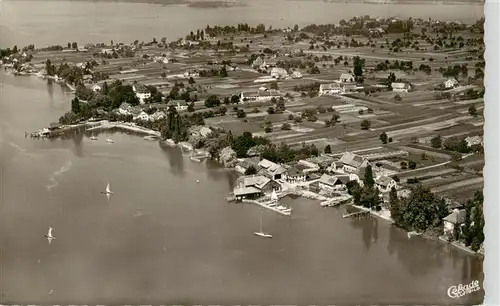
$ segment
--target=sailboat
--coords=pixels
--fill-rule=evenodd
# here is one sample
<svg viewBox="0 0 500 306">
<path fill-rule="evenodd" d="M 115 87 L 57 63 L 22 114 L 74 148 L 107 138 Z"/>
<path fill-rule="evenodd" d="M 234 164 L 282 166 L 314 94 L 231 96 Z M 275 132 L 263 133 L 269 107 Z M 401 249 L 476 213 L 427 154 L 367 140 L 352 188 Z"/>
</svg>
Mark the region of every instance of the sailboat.
<svg viewBox="0 0 500 306">
<path fill-rule="evenodd" d="M 273 190 L 271 195 L 271 199 L 273 202 L 277 202 L 279 199 L 275 190 Z"/>
<path fill-rule="evenodd" d="M 109 137 L 107 137 L 106 140 L 106 142 L 110 143 L 114 143 L 114 141 Z"/>
<path fill-rule="evenodd" d="M 48 232 L 45 236 L 47 239 L 50 245 L 52 243 L 50 242 L 56 238 L 56 237 L 52 235 L 52 232 L 53 228 L 51 227 L 49 227 Z"/>
<path fill-rule="evenodd" d="M 114 193 L 110 190 L 110 184 L 109 181 L 104 192 L 101 192 L 107 195 L 110 195 Z"/>
<path fill-rule="evenodd" d="M 261 215 L 260 224 L 260 231 L 258 232 L 254 232 L 255 235 L 265 238 L 272 238 L 272 235 L 267 233 L 263 232 L 263 226 L 262 222 L 263 223 L 262 217 Z"/>
</svg>

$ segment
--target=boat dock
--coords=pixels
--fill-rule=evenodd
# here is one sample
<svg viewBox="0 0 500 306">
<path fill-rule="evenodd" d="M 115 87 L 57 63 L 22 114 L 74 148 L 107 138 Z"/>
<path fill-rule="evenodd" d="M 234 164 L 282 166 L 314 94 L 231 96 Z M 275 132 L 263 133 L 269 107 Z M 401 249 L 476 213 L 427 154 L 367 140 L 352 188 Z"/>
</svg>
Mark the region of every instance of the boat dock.
<svg viewBox="0 0 500 306">
<path fill-rule="evenodd" d="M 286 212 L 278 209 L 278 208 L 267 205 L 266 206 L 266 202 L 260 202 L 256 200 L 243 199 L 242 202 L 255 204 L 267 209 L 286 216 L 291 216 L 291 212 Z"/>
<path fill-rule="evenodd" d="M 368 211 L 358 211 L 360 212 L 356 212 L 345 214 L 344 213 L 343 218 L 353 217 L 357 217 L 366 216 L 370 214 L 370 212 Z"/>
<path fill-rule="evenodd" d="M 323 207 L 332 207 L 341 205 L 346 204 L 350 202 L 352 197 L 350 196 L 348 197 L 343 197 L 330 199 L 322 202 L 319 204 Z"/>
</svg>

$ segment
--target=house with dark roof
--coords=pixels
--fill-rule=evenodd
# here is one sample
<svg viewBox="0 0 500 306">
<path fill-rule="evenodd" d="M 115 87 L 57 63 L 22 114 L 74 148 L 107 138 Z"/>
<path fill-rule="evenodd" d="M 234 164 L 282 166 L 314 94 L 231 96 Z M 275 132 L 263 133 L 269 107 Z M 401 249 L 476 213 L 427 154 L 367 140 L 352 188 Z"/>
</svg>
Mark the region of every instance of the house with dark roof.
<svg viewBox="0 0 500 306">
<path fill-rule="evenodd" d="M 246 176 L 242 176 L 237 178 L 236 183 L 238 188 L 254 187 L 259 190 L 263 193 L 269 193 L 273 191 L 273 190 L 277 191 L 281 191 L 281 185 L 275 181 L 269 178 L 262 175 L 248 175 Z"/>
<path fill-rule="evenodd" d="M 243 199 L 253 199 L 258 198 L 262 196 L 262 191 L 257 188 L 253 187 L 238 187 L 233 190 L 233 193 L 236 198 L 237 201 L 241 201 Z"/>
<path fill-rule="evenodd" d="M 452 213 L 451 213 L 443 219 L 444 228 L 443 229 L 443 233 L 445 236 L 454 235 L 455 231 L 460 230 L 461 232 L 461 227 L 465 222 L 466 214 L 465 209 L 454 209 Z"/>
<path fill-rule="evenodd" d="M 283 179 L 288 182 L 290 183 L 305 182 L 307 178 L 307 175 L 302 171 L 297 168 L 292 166 L 291 168 L 287 169 L 287 172 L 283 175 Z"/>
</svg>

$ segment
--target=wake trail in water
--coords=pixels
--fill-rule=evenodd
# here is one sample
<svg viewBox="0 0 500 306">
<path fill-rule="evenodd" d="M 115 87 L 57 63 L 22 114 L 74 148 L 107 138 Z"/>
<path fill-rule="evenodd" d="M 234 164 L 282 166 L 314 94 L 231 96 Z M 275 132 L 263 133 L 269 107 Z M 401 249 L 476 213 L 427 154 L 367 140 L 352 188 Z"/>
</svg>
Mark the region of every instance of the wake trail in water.
<svg viewBox="0 0 500 306">
<path fill-rule="evenodd" d="M 53 183 L 50 185 L 46 185 L 47 191 L 51 191 L 52 188 L 56 187 L 59 183 L 56 179 L 57 177 L 61 175 L 65 172 L 71 169 L 72 165 L 72 161 L 68 161 L 59 169 L 53 172 L 49 177 L 49 180 Z"/>
</svg>

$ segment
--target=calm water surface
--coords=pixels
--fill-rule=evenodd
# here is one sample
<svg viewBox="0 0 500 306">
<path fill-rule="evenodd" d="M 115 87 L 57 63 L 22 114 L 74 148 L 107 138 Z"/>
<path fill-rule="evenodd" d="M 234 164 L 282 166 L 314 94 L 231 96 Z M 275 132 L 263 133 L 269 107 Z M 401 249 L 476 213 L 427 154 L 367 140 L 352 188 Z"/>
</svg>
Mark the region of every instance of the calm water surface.
<svg viewBox="0 0 500 306">
<path fill-rule="evenodd" d="M 478 302 L 482 300 L 482 291 L 459 301 L 451 301 L 445 293 L 449 286 L 478 279 L 482 282 L 482 265 L 479 259 L 444 244 L 416 238 L 408 240 L 405 233 L 377 219 L 359 221 L 343 219 L 341 210 L 320 208 L 319 202 L 288 199 L 295 212 L 290 219 L 250 205 L 225 203 L 225 196 L 233 188 L 234 174 L 214 165 L 193 163 L 177 149 L 159 147 L 157 143 L 127 134 L 113 134 L 114 144 L 105 143 L 103 134 L 94 142 L 79 134 L 67 140 L 36 140 L 24 137 L 24 133 L 45 126 L 68 110 L 70 96 L 62 88 L 31 77 L 13 77 L 0 71 L 0 239 L 0 273 L 1 303 L 75 304 L 150 303 L 170 304 L 213 303 L 270 304 L 357 304 L 390 303 L 396 304 L 425 303 L 440 304 Z M 251 233 L 259 228 L 261 215 L 264 221 L 264 229 L 274 235 L 273 239 L 259 239 Z M 56 239 L 49 246 L 44 236 L 49 226 L 53 226 Z M 101 192 L 109 180 L 114 193 L 109 202 Z"/>
<path fill-rule="evenodd" d="M 246 22 L 252 25 L 262 23 L 276 27 L 284 27 L 296 25 L 303 26 L 308 24 L 337 23 L 340 19 L 363 15 L 387 17 L 396 16 L 404 18 L 411 17 L 415 18 L 449 20 L 462 20 L 466 22 L 474 22 L 483 16 L 483 4 L 460 5 L 426 4 L 392 4 L 332 3 L 325 1 L 307 1 L 265 0 L 237 1 L 245 5 L 227 8 L 196 8 L 179 5 L 166 6 L 140 3 L 128 3 L 92 1 L 29 1 L 5 0 L 0 3 L 0 46 L 27 45 L 45 46 L 76 41 L 82 44 L 113 41 L 131 42 L 137 39 L 146 41 L 166 36 L 170 41 L 183 37 L 191 31 L 214 24 L 225 25 Z"/>
</svg>

